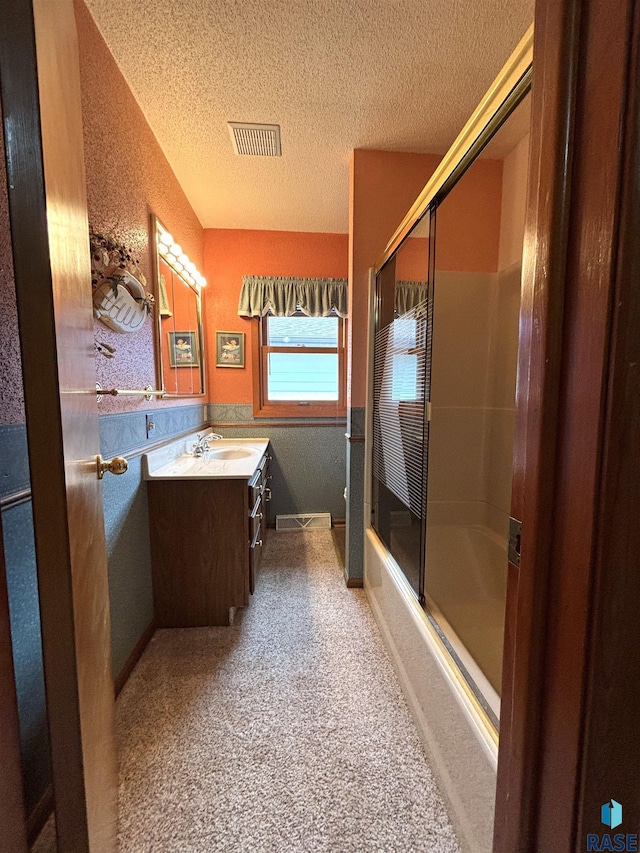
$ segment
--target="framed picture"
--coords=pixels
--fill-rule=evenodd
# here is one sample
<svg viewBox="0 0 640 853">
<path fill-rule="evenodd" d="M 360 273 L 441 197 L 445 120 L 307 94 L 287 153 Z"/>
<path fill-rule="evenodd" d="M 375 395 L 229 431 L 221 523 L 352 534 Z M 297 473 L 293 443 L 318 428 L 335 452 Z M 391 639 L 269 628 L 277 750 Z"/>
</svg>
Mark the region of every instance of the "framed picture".
<svg viewBox="0 0 640 853">
<path fill-rule="evenodd" d="M 196 331 L 170 331 L 168 334 L 170 367 L 174 368 L 199 366 L 197 335 Z"/>
<path fill-rule="evenodd" d="M 245 333 L 229 332 L 224 332 L 218 331 L 216 334 L 216 367 L 224 367 L 245 368 Z"/>
<path fill-rule="evenodd" d="M 173 316 L 170 303 L 169 302 L 167 294 L 165 274 L 161 273 L 159 275 L 159 297 L 158 302 L 159 312 L 161 317 L 169 317 Z"/>
</svg>

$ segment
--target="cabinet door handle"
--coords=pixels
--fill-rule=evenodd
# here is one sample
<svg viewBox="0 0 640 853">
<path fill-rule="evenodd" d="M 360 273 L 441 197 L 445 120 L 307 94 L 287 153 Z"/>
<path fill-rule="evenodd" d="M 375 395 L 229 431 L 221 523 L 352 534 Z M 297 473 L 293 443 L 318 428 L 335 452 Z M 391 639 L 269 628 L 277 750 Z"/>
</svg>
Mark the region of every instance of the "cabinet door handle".
<svg viewBox="0 0 640 853">
<path fill-rule="evenodd" d="M 262 547 L 263 544 L 263 540 L 261 538 L 256 544 L 257 546 Z"/>
<path fill-rule="evenodd" d="M 270 488 L 266 488 L 265 491 L 265 499 L 266 501 L 270 501 L 272 496 L 271 494 L 271 490 Z"/>
</svg>

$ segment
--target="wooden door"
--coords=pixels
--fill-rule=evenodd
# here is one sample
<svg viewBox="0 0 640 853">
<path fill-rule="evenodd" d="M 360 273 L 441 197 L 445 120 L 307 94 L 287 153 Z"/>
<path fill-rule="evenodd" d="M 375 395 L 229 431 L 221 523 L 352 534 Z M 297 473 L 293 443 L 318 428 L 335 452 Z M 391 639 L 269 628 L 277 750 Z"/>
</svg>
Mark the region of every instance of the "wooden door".
<svg viewBox="0 0 640 853">
<path fill-rule="evenodd" d="M 13 253 L 20 334 L 41 616 L 44 664 L 59 850 L 68 851 L 115 851 L 116 817 L 116 770 L 106 554 L 100 485 L 96 471 L 96 457 L 99 451 L 88 238 L 77 42 L 72 0 L 11 0 L 4 4 L 0 36 L 0 66 Z"/>
<path fill-rule="evenodd" d="M 626 832 L 636 831 L 640 822 L 640 790 L 636 782 L 640 753 L 636 725 L 640 711 L 638 599 L 637 515 L 640 511 L 637 353 L 640 330 L 637 289 L 637 270 L 639 187 L 638 158 L 638 9 L 634 0 L 536 0 L 531 155 L 525 246 L 517 399 L 518 406 L 512 511 L 523 522 L 521 566 L 509 566 L 507 618 L 494 846 L 495 853 L 563 853 L 586 848 L 586 832 L 602 832 L 599 806 L 613 797 L 624 803 Z"/>
</svg>

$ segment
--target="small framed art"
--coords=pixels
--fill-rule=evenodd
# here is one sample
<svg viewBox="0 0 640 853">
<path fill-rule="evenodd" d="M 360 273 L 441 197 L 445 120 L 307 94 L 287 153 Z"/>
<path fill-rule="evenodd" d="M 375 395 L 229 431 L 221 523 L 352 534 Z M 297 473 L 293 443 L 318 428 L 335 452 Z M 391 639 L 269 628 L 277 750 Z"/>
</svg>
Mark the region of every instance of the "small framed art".
<svg viewBox="0 0 640 853">
<path fill-rule="evenodd" d="M 173 368 L 199 366 L 197 338 L 197 333 L 194 331 L 168 331 L 169 354 L 170 366 Z"/>
<path fill-rule="evenodd" d="M 224 367 L 245 368 L 245 333 L 229 332 L 224 332 L 218 331 L 216 334 L 216 367 Z"/>
</svg>

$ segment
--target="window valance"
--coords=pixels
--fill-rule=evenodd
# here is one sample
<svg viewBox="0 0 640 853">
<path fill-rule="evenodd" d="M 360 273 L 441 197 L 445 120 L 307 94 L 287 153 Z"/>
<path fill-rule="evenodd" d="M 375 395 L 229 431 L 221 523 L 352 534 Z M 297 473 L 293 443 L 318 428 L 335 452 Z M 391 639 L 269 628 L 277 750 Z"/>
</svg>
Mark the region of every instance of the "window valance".
<svg viewBox="0 0 640 853">
<path fill-rule="evenodd" d="M 395 302 L 394 306 L 395 312 L 398 316 L 402 316 L 408 312 L 415 309 L 425 302 L 424 313 L 419 312 L 415 315 L 421 317 L 426 315 L 426 304 L 429 294 L 427 282 L 417 281 L 396 281 L 395 288 Z"/>
<path fill-rule="evenodd" d="M 348 283 L 346 279 L 328 278 L 299 278 L 244 276 L 237 314 L 243 317 L 260 317 L 266 315 L 269 311 L 276 316 L 292 316 L 298 309 L 308 316 L 319 317 L 328 316 L 333 312 L 344 319 L 348 313 Z"/>
</svg>

